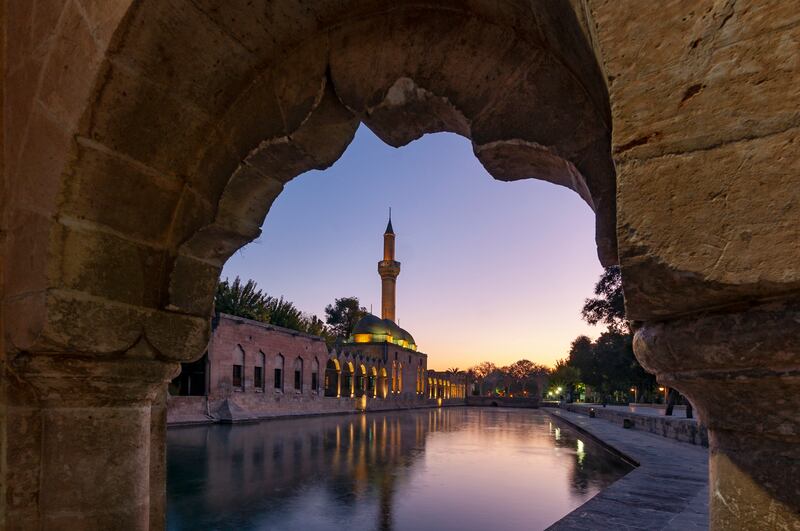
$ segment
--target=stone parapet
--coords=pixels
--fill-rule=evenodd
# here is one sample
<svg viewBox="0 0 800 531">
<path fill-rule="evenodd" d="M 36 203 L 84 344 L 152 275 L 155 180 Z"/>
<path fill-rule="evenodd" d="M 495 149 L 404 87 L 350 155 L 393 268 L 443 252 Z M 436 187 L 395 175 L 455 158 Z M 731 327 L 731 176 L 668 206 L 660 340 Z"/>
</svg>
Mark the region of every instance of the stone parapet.
<svg viewBox="0 0 800 531">
<path fill-rule="evenodd" d="M 708 435 L 706 427 L 695 420 L 683 418 L 640 414 L 585 404 L 565 404 L 559 407 L 567 411 L 589 416 L 589 411 L 593 408 L 596 417 L 608 420 L 622 426 L 625 419 L 628 419 L 633 429 L 655 434 L 678 441 L 708 447 Z"/>
</svg>

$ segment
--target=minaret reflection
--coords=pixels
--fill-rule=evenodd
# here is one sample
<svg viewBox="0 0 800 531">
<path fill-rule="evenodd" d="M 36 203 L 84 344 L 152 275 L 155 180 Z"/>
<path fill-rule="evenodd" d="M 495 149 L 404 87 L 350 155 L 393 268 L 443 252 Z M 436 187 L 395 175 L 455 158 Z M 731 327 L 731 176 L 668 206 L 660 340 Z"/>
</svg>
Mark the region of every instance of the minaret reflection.
<svg viewBox="0 0 800 531">
<path fill-rule="evenodd" d="M 344 520 L 355 510 L 356 503 L 362 507 L 374 504 L 377 529 L 392 530 L 394 496 L 401 484 L 410 480 L 412 467 L 423 457 L 428 435 L 442 429 L 456 429 L 461 417 L 457 411 L 438 409 L 413 414 L 398 412 L 360 414 L 356 416 L 291 419 L 236 426 L 215 425 L 180 428 L 168 431 L 169 447 L 179 449 L 169 461 L 168 473 L 174 518 L 191 521 L 201 509 L 220 518 L 237 514 L 238 508 L 245 507 L 256 513 L 247 516 L 253 520 L 288 517 L 278 509 L 312 491 L 324 497 L 325 508 Z M 180 502 L 188 499 L 196 500 L 194 505 Z"/>
</svg>

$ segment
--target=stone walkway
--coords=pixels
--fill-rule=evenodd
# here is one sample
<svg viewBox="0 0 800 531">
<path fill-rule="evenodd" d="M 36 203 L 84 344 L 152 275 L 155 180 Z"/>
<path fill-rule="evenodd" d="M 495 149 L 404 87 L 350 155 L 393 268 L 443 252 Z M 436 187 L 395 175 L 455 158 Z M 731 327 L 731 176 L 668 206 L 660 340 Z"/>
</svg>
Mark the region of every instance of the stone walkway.
<svg viewBox="0 0 800 531">
<path fill-rule="evenodd" d="M 551 408 L 543 408 L 550 414 L 593 436 L 640 465 L 635 469 L 549 528 L 549 530 L 696 530 L 708 528 L 708 450 L 702 447 L 678 442 L 648 433 L 623 428 L 608 421 Z"/>
</svg>

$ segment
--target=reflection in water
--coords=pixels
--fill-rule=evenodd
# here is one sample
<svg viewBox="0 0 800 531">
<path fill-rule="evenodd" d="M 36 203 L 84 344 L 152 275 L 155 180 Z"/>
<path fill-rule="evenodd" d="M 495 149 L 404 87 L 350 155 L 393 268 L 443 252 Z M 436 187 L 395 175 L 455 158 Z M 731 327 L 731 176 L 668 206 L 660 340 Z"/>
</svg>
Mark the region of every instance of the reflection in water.
<svg viewBox="0 0 800 531">
<path fill-rule="evenodd" d="M 235 426 L 217 425 L 168 429 L 168 529 L 361 530 L 404 530 L 539 529 L 553 523 L 631 469 L 600 446 L 555 423 L 545 413 L 529 410 L 449 408 L 282 420 Z"/>
</svg>

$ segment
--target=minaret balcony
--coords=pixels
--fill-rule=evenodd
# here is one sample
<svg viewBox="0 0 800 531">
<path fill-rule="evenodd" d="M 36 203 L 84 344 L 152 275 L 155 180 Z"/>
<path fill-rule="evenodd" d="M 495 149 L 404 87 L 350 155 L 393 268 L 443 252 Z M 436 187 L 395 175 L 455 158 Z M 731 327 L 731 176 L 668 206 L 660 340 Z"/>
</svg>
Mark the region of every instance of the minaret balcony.
<svg viewBox="0 0 800 531">
<path fill-rule="evenodd" d="M 400 262 L 392 260 L 383 260 L 378 263 L 378 271 L 381 277 L 395 277 L 399 275 L 401 266 Z"/>
</svg>

